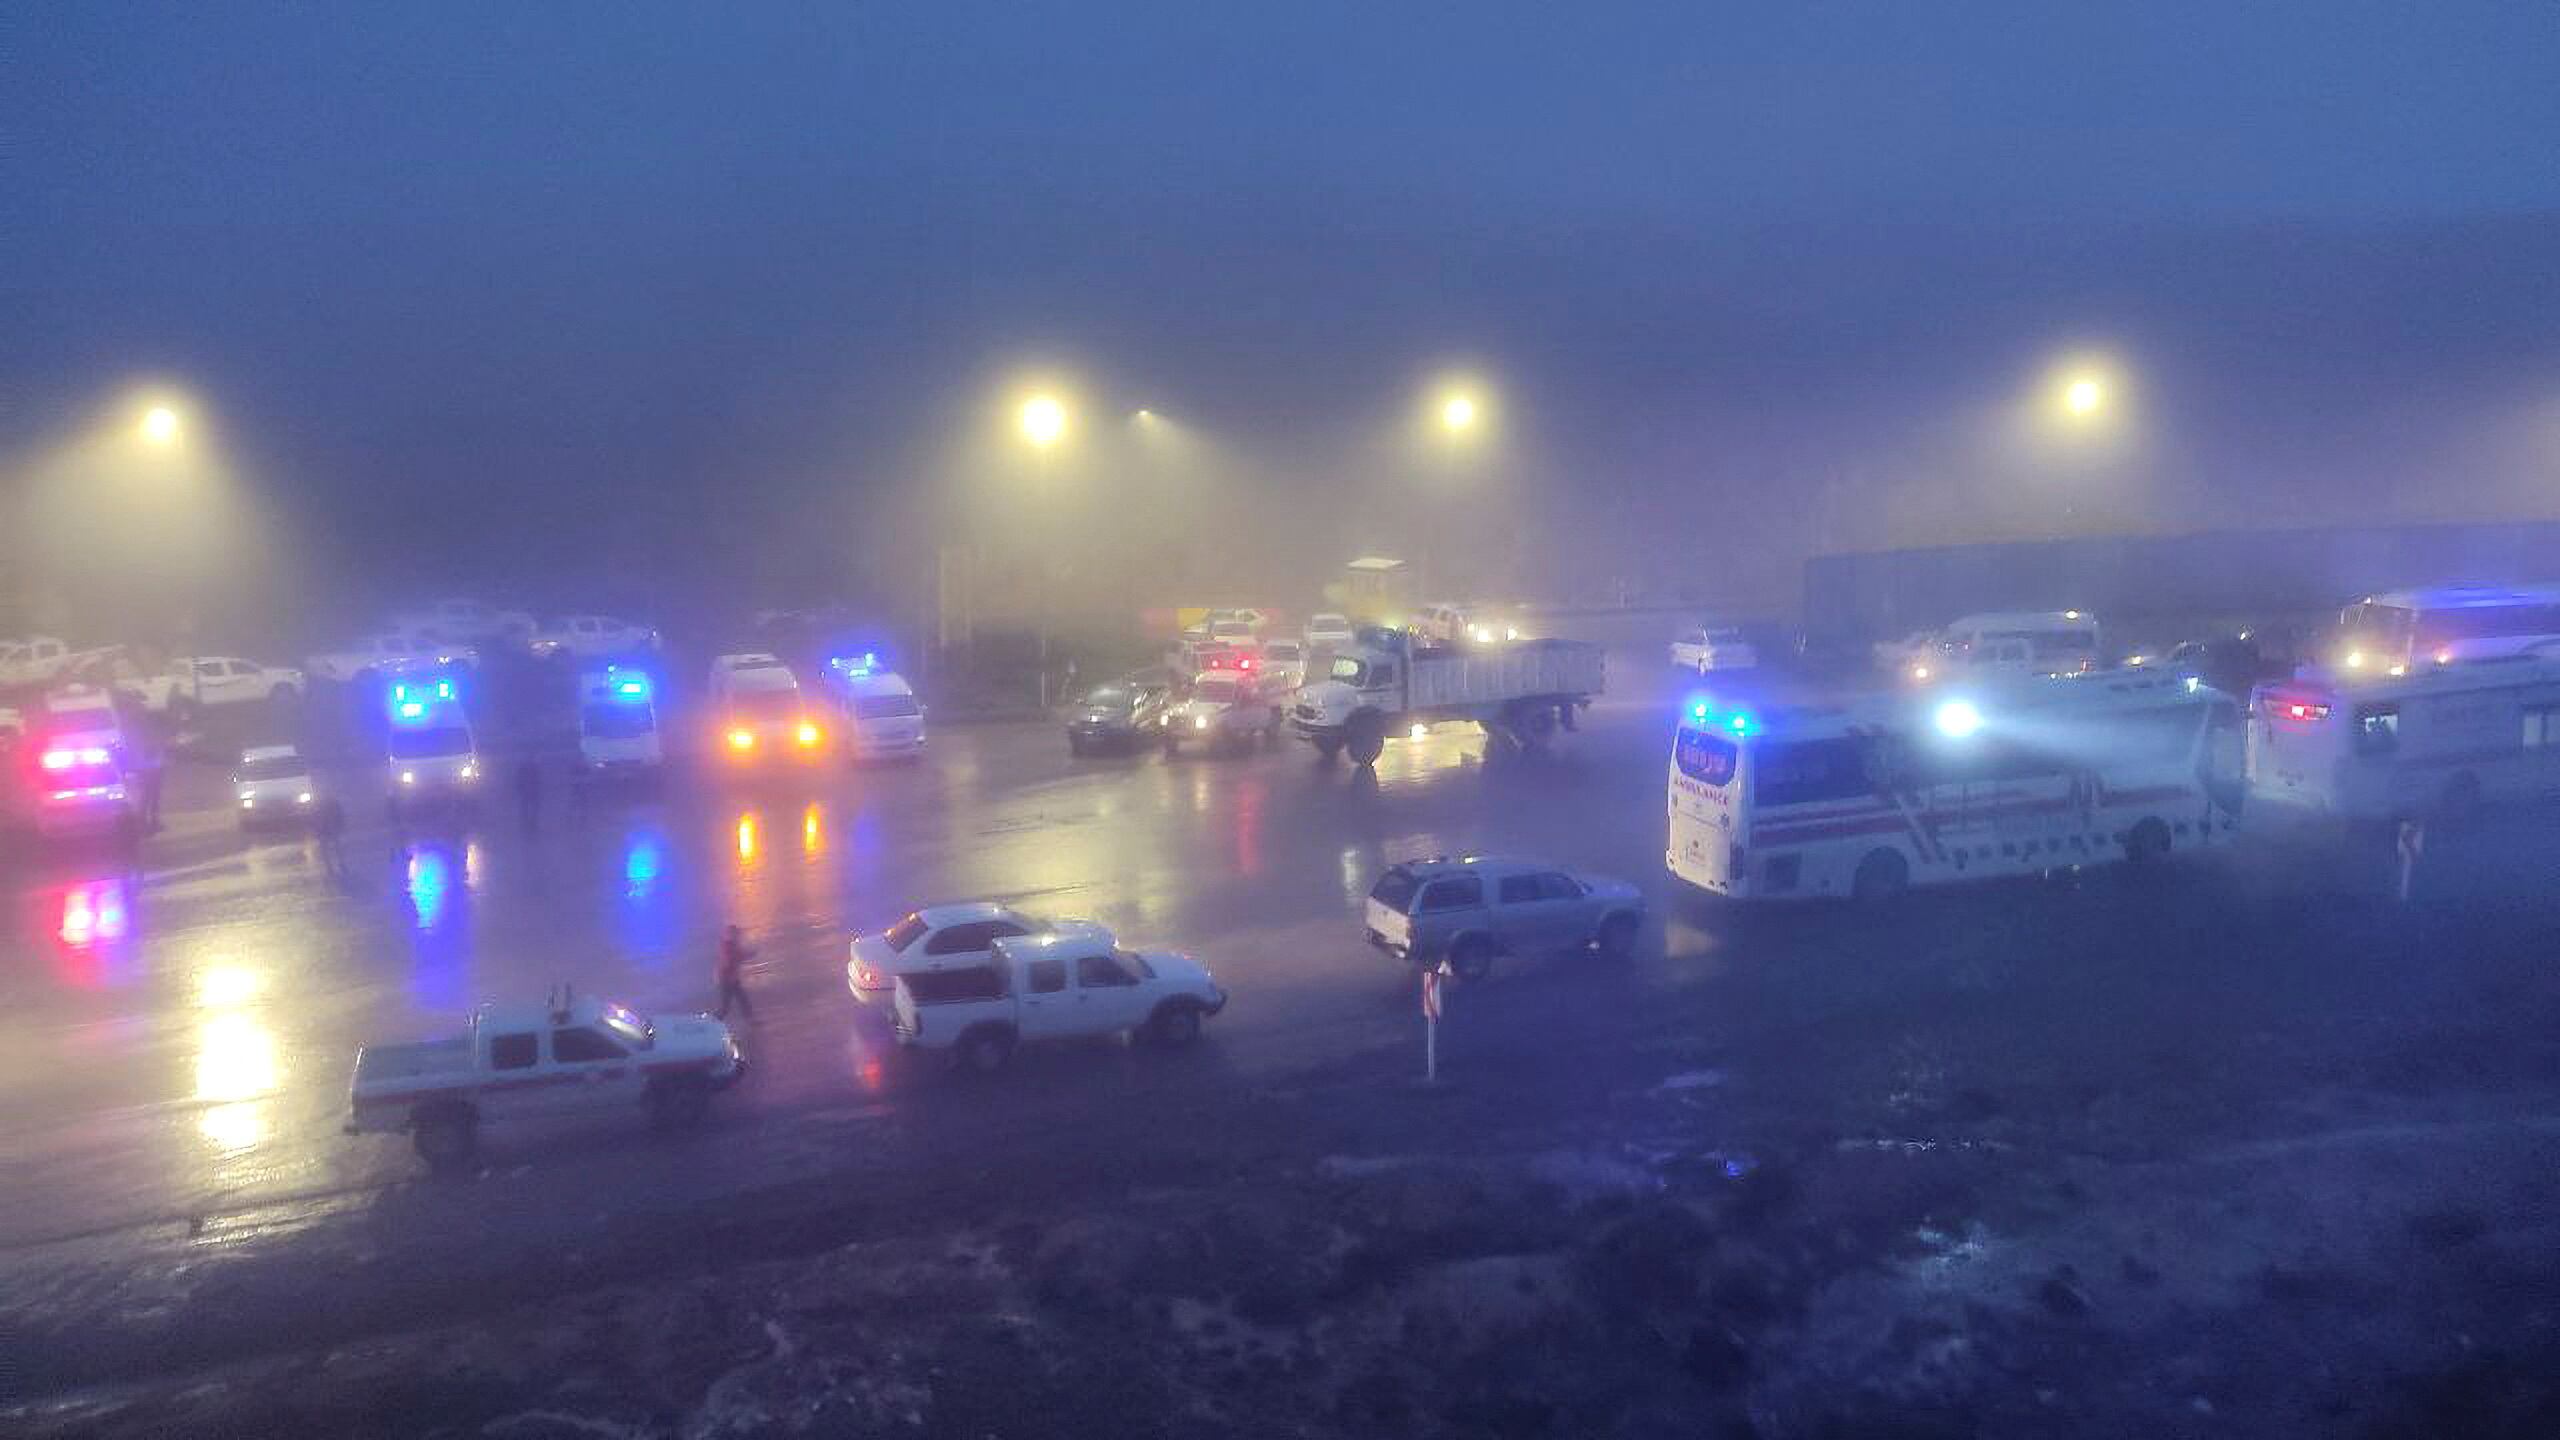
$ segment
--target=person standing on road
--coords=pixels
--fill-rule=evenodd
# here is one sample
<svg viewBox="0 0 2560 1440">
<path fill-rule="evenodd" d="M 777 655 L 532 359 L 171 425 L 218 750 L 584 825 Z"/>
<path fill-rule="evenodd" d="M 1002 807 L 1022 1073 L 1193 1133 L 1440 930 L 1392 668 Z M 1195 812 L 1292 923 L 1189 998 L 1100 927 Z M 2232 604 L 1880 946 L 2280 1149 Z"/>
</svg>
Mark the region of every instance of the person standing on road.
<svg viewBox="0 0 2560 1440">
<path fill-rule="evenodd" d="M 345 872 L 344 854 L 342 844 L 345 822 L 343 806 L 334 794 L 324 794 L 320 798 L 311 826 L 325 871 L 332 876 L 342 877 Z"/>
<path fill-rule="evenodd" d="M 719 998 L 716 1016 L 725 1020 L 734 1001 L 750 1022 L 756 1020 L 755 1009 L 744 985 L 744 966 L 756 952 L 745 943 L 741 926 L 729 924 L 720 945 L 716 970 Z"/>
<path fill-rule="evenodd" d="M 535 757 L 528 755 L 519 761 L 514 773 L 514 785 L 521 827 L 529 831 L 538 828 L 543 780 L 540 763 Z"/>
</svg>

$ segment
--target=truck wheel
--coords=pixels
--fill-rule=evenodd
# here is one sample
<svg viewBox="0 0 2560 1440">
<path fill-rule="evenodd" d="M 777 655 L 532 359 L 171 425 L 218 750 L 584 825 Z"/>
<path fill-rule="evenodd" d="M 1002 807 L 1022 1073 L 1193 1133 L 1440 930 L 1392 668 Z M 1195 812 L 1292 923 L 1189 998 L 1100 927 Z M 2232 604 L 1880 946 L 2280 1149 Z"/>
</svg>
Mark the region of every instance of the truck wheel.
<svg viewBox="0 0 2560 1440">
<path fill-rule="evenodd" d="M 1897 850 L 1880 849 L 1871 852 L 1861 860 L 1852 882 L 1852 899 L 1863 905 L 1880 905 L 1898 898 L 1908 887 L 1908 863 Z"/>
<path fill-rule="evenodd" d="M 1495 947 L 1489 938 L 1478 935 L 1466 937 L 1451 950 L 1449 957 L 1450 967 L 1457 978 L 1468 983 L 1480 982 L 1489 976 L 1495 956 Z"/>
<path fill-rule="evenodd" d="M 1624 960 L 1632 955 L 1640 930 L 1640 920 L 1634 914 L 1620 913 L 1611 916 L 1601 925 L 1596 938 L 1596 948 L 1601 957 L 1612 960 Z"/>
<path fill-rule="evenodd" d="M 2168 826 L 2157 817 L 2147 817 L 2134 825 L 2127 835 L 2125 842 L 2126 859 L 2134 868 L 2145 869 L 2156 867 L 2165 861 L 2171 848 L 2171 834 Z"/>
<path fill-rule="evenodd" d="M 1014 1037 L 1011 1032 L 997 1027 L 989 1026 L 964 1035 L 956 1048 L 958 1061 L 963 1068 L 974 1074 L 989 1075 L 1001 1070 L 1008 1062 L 1014 1047 Z"/>
<path fill-rule="evenodd" d="M 654 1127 L 662 1131 L 685 1130 L 701 1122 L 707 1112 L 709 1092 L 700 1081 L 690 1076 L 663 1081 L 652 1087 L 648 1095 L 649 1116 Z"/>
<path fill-rule="evenodd" d="M 1374 765 L 1382 754 L 1386 736 L 1386 724 L 1383 716 L 1371 710 L 1354 715 L 1346 728 L 1345 745 L 1354 764 L 1365 767 Z"/>
<path fill-rule="evenodd" d="M 1148 1024 L 1149 1037 L 1159 1046 L 1170 1049 L 1182 1048 L 1196 1041 L 1201 1031 L 1201 1014 L 1198 1006 L 1188 1001 L 1174 1000 L 1159 1006 Z"/>
<path fill-rule="evenodd" d="M 447 1109 L 420 1116 L 412 1126 L 413 1148 L 431 1169 L 441 1173 L 449 1173 L 467 1164 L 476 1152 L 476 1119 L 467 1110 Z"/>
<path fill-rule="evenodd" d="M 1515 716 L 1511 728 L 1525 749 L 1543 746 L 1552 736 L 1556 727 L 1555 712 L 1549 704 L 1541 703 L 1525 708 Z"/>
</svg>

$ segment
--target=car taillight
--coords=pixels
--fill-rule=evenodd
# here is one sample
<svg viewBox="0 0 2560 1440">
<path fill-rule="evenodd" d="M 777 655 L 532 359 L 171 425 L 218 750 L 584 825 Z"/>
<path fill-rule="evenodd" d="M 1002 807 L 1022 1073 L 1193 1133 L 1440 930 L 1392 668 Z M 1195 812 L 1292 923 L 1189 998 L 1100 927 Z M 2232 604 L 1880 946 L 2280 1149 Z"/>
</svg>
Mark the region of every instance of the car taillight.
<svg viewBox="0 0 2560 1440">
<path fill-rule="evenodd" d="M 810 722 L 803 721 L 798 726 L 796 732 L 797 743 L 803 748 L 814 748 L 821 742 L 822 734 L 818 726 Z"/>
<path fill-rule="evenodd" d="M 752 749 L 754 744 L 754 734 L 745 728 L 729 730 L 727 737 L 727 742 L 731 750 L 742 752 Z"/>
</svg>

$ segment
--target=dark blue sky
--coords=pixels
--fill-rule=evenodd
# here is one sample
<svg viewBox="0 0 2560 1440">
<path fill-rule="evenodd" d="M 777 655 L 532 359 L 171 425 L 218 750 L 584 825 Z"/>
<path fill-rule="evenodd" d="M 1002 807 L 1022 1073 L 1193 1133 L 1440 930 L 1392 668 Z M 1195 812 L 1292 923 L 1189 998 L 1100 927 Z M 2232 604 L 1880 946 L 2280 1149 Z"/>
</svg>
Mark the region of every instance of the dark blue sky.
<svg viewBox="0 0 2560 1440">
<path fill-rule="evenodd" d="M 1913 418 L 2017 377 L 2043 346 L 2089 337 L 2132 349 L 2195 399 L 2185 454 L 2263 456 L 2324 428 L 2320 403 L 2255 428 L 2212 398 L 2252 383 L 2370 413 L 2375 395 L 2551 383 L 2560 258 L 2560 11 L 2543 4 L 1745 5 L 672 5 L 44 5 L 5 21 L 10 224 L 4 230 L 6 441 L 26 446 L 136 373 L 167 374 L 202 390 L 236 444 L 328 530 L 359 519 L 515 512 L 559 532 L 599 493 L 767 492 L 900 471 L 999 358 L 1041 346 L 1282 458 L 1309 436 L 1381 425 L 1436 356 L 1485 356 L 1552 453 L 1674 478 L 1695 471 L 1697 414 L 1746 451 L 1810 465 L 1891 446 Z"/>
</svg>

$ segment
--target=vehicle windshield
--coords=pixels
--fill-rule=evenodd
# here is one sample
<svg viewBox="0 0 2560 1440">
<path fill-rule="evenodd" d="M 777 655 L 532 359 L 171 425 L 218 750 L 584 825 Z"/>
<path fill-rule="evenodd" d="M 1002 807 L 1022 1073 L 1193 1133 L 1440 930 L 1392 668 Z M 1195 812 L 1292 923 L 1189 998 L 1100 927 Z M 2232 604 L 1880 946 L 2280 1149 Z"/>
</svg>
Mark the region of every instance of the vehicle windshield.
<svg viewBox="0 0 2560 1440">
<path fill-rule="evenodd" d="M 634 1049 L 646 1049 L 652 1046 L 654 1038 L 654 1025 L 636 1013 L 619 1006 L 608 1006 L 601 1012 L 600 1021 L 603 1027 L 625 1041 Z"/>
<path fill-rule="evenodd" d="M 1233 704 L 1239 699 L 1239 689 L 1236 681 L 1225 679 L 1204 679 L 1197 684 L 1194 691 L 1194 698 L 1204 702 L 1220 704 Z"/>
<path fill-rule="evenodd" d="M 1336 656 L 1330 668 L 1330 678 L 1358 687 L 1364 683 L 1365 669 L 1362 662 L 1358 658 L 1347 656 Z"/>
<path fill-rule="evenodd" d="M 802 707 L 797 689 L 751 690 L 733 693 L 727 701 L 727 708 L 732 716 L 744 719 L 788 719 L 797 715 Z"/>
<path fill-rule="evenodd" d="M 1409 871 L 1400 866 L 1386 871 L 1370 892 L 1370 898 L 1378 901 L 1397 913 L 1402 913 L 1407 910 L 1419 886 L 1417 878 Z"/>
<path fill-rule="evenodd" d="M 919 913 L 911 913 L 890 927 L 883 933 L 883 938 L 893 952 L 903 953 L 927 932 L 927 925 Z"/>
<path fill-rule="evenodd" d="M 654 732 L 654 718 L 647 705 L 621 703 L 590 703 L 581 708 L 581 730 L 587 736 L 605 739 L 625 739 L 642 737 Z"/>
<path fill-rule="evenodd" d="M 1282 663 L 1295 663 L 1301 660 L 1303 652 L 1300 646 L 1293 642 L 1271 642 L 1264 647 L 1264 654 L 1267 661 Z"/>
<path fill-rule="evenodd" d="M 887 694 L 856 697 L 852 703 L 852 712 L 857 719 L 871 719 L 913 716 L 920 713 L 920 707 L 913 694 Z"/>
<path fill-rule="evenodd" d="M 1134 697 L 1129 690 L 1119 686 L 1107 685 L 1098 687 L 1088 692 L 1084 699 L 1084 704 L 1092 708 L 1109 710 L 1124 709 L 1134 703 Z"/>
<path fill-rule="evenodd" d="M 1676 733 L 1675 758 L 1680 772 L 1691 780 L 1719 788 L 1729 783 L 1734 776 L 1739 750 L 1734 741 L 1706 731 L 1684 726 Z"/>
<path fill-rule="evenodd" d="M 243 759 L 237 767 L 236 778 L 241 781 L 260 781 L 304 777 L 309 774 L 309 765 L 297 755 Z"/>
<path fill-rule="evenodd" d="M 389 753 L 392 759 L 414 759 L 470 755 L 473 748 L 469 731 L 462 726 L 437 726 L 411 729 L 394 729 L 389 738 Z"/>
<path fill-rule="evenodd" d="M 1146 981 L 1158 978 L 1157 974 L 1144 958 L 1137 952 L 1127 949 L 1115 948 L 1112 953 L 1125 967 Z"/>
</svg>

